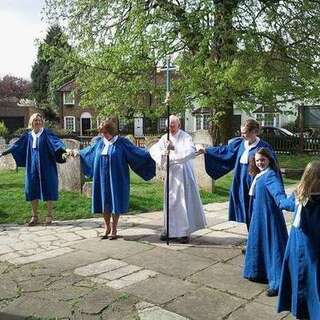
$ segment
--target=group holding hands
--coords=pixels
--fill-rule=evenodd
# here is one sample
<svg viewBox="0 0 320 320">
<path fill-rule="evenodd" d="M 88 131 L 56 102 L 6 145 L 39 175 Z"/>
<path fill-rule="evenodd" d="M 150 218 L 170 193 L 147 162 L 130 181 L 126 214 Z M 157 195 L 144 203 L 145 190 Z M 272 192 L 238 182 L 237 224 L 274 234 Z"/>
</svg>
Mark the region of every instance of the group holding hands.
<svg viewBox="0 0 320 320">
<path fill-rule="evenodd" d="M 180 129 L 180 120 L 175 116 L 171 116 L 169 125 L 170 137 L 168 142 L 166 134 L 149 151 L 137 147 L 125 138 L 117 135 L 115 123 L 111 120 L 106 120 L 98 127 L 101 135 L 91 146 L 80 150 L 81 167 L 84 174 L 92 179 L 92 213 L 102 214 L 104 219 L 104 232 L 102 239 L 117 240 L 117 228 L 120 215 L 129 210 L 130 169 L 145 180 L 151 180 L 156 175 L 156 163 L 163 168 L 169 155 L 169 206 L 170 210 L 169 235 L 172 240 L 182 243 L 189 243 L 191 233 L 207 226 L 191 161 L 195 156 L 204 153 L 206 172 L 215 180 L 233 170 L 233 179 L 229 199 L 229 220 L 246 223 L 248 234 L 243 275 L 247 279 L 268 284 L 267 296 L 279 295 L 278 304 L 278 312 L 288 310 L 299 319 L 320 319 L 320 232 L 320 161 L 314 161 L 308 164 L 295 192 L 287 198 L 280 171 L 272 147 L 258 137 L 259 125 L 254 119 L 248 119 L 241 128 L 241 137 L 231 139 L 228 144 L 196 150 L 190 135 Z M 56 162 L 64 162 L 68 155 L 74 156 L 77 152 L 65 150 L 63 142 L 49 130 L 44 128 L 44 119 L 38 113 L 31 116 L 29 124 L 32 130 L 24 134 L 4 152 L 0 156 L 11 153 L 16 162 L 17 166 L 26 167 L 25 180 L 25 188 L 26 200 L 31 202 L 32 216 L 28 224 L 32 226 L 38 223 L 38 200 L 46 201 L 48 212 L 45 224 L 50 225 L 53 219 L 52 202 L 58 200 L 58 179 Z M 289 238 L 282 210 L 295 212 Z M 161 235 L 161 240 L 166 240 L 168 236 L 165 232 Z"/>
</svg>

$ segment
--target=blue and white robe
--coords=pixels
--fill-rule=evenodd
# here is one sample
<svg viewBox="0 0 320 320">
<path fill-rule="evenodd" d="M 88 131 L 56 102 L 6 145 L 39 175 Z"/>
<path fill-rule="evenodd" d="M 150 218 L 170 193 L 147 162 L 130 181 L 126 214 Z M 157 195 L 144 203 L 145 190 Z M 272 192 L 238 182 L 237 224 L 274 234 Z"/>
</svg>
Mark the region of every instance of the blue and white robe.
<svg viewBox="0 0 320 320">
<path fill-rule="evenodd" d="M 259 139 L 258 143 L 248 150 L 246 161 L 241 160 L 241 159 L 246 151 L 245 145 L 245 141 L 243 138 L 239 137 L 230 140 L 228 144 L 214 147 L 210 147 L 206 149 L 205 158 L 205 168 L 208 175 L 212 177 L 212 179 L 216 180 L 233 170 L 234 170 L 232 183 L 229 195 L 229 221 L 235 221 L 247 224 L 247 228 L 249 229 L 250 220 L 249 209 L 249 191 L 253 178 L 249 175 L 248 168 L 249 162 L 254 156 L 257 150 L 262 147 L 268 148 L 271 152 L 274 158 L 276 159 L 276 157 L 272 150 L 272 147 L 266 142 Z"/>
<path fill-rule="evenodd" d="M 267 282 L 270 289 L 278 290 L 279 286 L 282 264 L 288 237 L 285 220 L 282 212 L 279 208 L 282 199 L 286 199 L 285 191 L 280 174 L 269 168 L 260 173 L 252 184 L 250 204 L 251 220 L 248 237 L 246 251 L 243 274 L 245 278 L 259 282 Z"/>
<path fill-rule="evenodd" d="M 129 167 L 137 174 L 145 180 L 151 180 L 155 175 L 155 163 L 152 159 L 147 151 L 132 144 L 128 139 L 118 136 L 114 143 L 110 143 L 106 155 L 102 154 L 105 147 L 104 138 L 98 138 L 94 144 L 80 151 L 81 165 L 84 174 L 93 179 L 92 198 L 92 213 L 105 213 L 120 214 L 128 212 L 129 204 L 130 178 Z"/>
<path fill-rule="evenodd" d="M 320 320 L 320 195 L 312 195 L 308 201 L 304 205 L 296 203 L 294 194 L 282 202 L 282 208 L 291 211 L 295 211 L 295 219 L 294 224 L 291 229 L 283 263 L 280 284 L 278 303 L 278 312 L 289 311 L 298 319 Z M 298 214 L 300 216 L 298 225 L 295 223 Z"/>
<path fill-rule="evenodd" d="M 56 162 L 57 158 L 57 153 L 64 149 L 64 145 L 62 141 L 48 129 L 43 129 L 43 131 L 39 137 L 37 137 L 34 143 L 31 131 L 25 133 L 15 142 L 8 149 L 5 154 L 11 153 L 18 167 L 26 167 L 25 178 L 25 192 L 27 201 L 37 200 L 50 201 L 54 201 L 58 200 L 58 179 Z"/>
</svg>

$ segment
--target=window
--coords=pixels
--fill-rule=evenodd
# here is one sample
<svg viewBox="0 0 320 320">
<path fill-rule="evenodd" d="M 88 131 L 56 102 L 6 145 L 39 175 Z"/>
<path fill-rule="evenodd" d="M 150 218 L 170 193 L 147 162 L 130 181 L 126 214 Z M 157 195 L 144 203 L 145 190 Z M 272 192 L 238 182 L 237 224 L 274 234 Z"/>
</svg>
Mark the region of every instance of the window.
<svg viewBox="0 0 320 320">
<path fill-rule="evenodd" d="M 201 130 L 202 128 L 202 115 L 196 115 L 196 130 Z"/>
<path fill-rule="evenodd" d="M 160 131 L 165 131 L 166 129 L 166 120 L 168 119 L 164 118 L 160 118 L 159 121 L 159 131 L 162 132 Z"/>
<path fill-rule="evenodd" d="M 256 120 L 263 126 L 275 126 L 275 127 L 279 126 L 279 114 L 273 113 L 256 113 L 255 116 Z"/>
<path fill-rule="evenodd" d="M 126 119 L 120 118 L 119 121 L 119 131 L 121 131 L 125 128 L 126 124 Z"/>
<path fill-rule="evenodd" d="M 63 101 L 64 105 L 74 105 L 75 101 L 74 96 L 74 92 L 72 91 L 67 91 L 63 93 Z"/>
<path fill-rule="evenodd" d="M 64 126 L 65 130 L 71 131 L 73 132 L 77 131 L 75 129 L 75 117 L 71 116 L 68 116 L 64 118 Z"/>
<path fill-rule="evenodd" d="M 196 117 L 196 131 L 199 130 L 208 130 L 209 126 L 209 121 L 210 115 L 208 114 L 197 114 Z"/>
</svg>

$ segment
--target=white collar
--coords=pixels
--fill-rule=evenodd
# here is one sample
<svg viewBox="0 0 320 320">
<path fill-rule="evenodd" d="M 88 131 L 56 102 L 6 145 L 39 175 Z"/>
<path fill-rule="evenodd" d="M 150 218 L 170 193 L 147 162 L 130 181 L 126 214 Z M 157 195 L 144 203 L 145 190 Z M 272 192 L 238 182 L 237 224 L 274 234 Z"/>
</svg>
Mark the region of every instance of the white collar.
<svg viewBox="0 0 320 320">
<path fill-rule="evenodd" d="M 269 167 L 267 168 L 256 175 L 250 187 L 249 194 L 251 196 L 253 196 L 255 193 L 255 186 L 258 178 L 265 174 L 266 173 L 271 169 Z"/>
<path fill-rule="evenodd" d="M 255 142 L 249 145 L 249 141 L 247 140 L 244 141 L 244 147 L 245 149 L 240 158 L 240 163 L 244 164 L 248 164 L 249 160 L 249 151 L 253 148 L 257 146 L 260 141 L 260 138 L 258 137 L 257 136 Z"/>
<path fill-rule="evenodd" d="M 31 133 L 33 140 L 32 148 L 35 149 L 37 146 L 37 138 L 39 138 L 43 132 L 44 130 L 44 128 L 41 128 L 36 134 L 33 129 L 31 132 Z"/>
<path fill-rule="evenodd" d="M 106 155 L 108 154 L 109 146 L 113 144 L 117 141 L 118 137 L 118 135 L 117 135 L 112 138 L 113 139 L 107 140 L 104 136 L 103 139 L 104 145 L 103 149 L 101 153 L 102 155 Z"/>
</svg>

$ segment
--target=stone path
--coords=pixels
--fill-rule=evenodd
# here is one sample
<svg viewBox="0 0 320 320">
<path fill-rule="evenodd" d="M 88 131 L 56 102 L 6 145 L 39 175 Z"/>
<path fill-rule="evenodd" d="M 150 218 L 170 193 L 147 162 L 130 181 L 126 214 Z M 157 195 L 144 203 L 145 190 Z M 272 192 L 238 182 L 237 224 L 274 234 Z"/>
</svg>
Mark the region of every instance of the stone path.
<svg viewBox="0 0 320 320">
<path fill-rule="evenodd" d="M 209 227 L 193 234 L 191 244 L 172 244 L 168 246 L 159 240 L 162 223 L 162 213 L 158 212 L 120 217 L 119 239 L 115 241 L 101 240 L 98 236 L 102 234 L 101 219 L 94 219 L 63 222 L 55 222 L 53 226 L 47 227 L 43 226 L 29 227 L 14 225 L 0 225 L 0 320 L 21 319 L 56 319 L 169 320 L 247 320 L 294 319 L 286 313 L 279 314 L 275 312 L 276 299 L 265 297 L 266 286 L 248 281 L 242 278 L 243 257 L 241 253 L 241 245 L 246 238 L 246 229 L 244 225 L 227 221 L 227 203 L 215 203 L 204 206 Z M 287 213 L 286 218 L 289 225 L 290 217 Z"/>
</svg>

